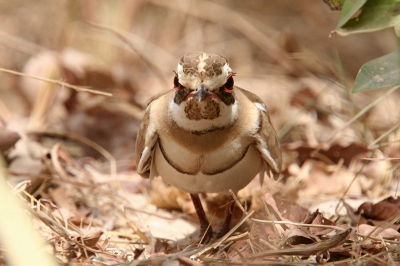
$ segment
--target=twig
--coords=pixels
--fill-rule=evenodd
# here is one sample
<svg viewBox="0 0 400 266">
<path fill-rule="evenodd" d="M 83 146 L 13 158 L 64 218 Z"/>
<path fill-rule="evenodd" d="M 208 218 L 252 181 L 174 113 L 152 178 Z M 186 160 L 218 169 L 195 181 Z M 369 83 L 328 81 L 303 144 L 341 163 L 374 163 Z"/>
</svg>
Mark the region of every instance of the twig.
<svg viewBox="0 0 400 266">
<path fill-rule="evenodd" d="M 296 226 L 307 227 L 323 228 L 341 231 L 344 231 L 349 230 L 340 227 L 328 225 L 309 224 L 298 223 L 286 221 L 273 221 L 263 220 L 259 219 L 251 218 L 252 221 L 257 222 L 271 224 L 283 224 Z"/>
<path fill-rule="evenodd" d="M 393 215 L 392 219 L 388 220 L 390 221 L 385 221 L 385 223 L 381 224 L 373 229 L 372 231 L 368 233 L 367 238 L 369 238 L 369 236 L 373 236 L 374 235 L 379 236 L 381 233 L 392 225 L 396 223 L 399 219 L 400 218 L 400 214 L 396 214 L 398 215 Z M 365 238 L 363 242 L 367 241 L 366 240 Z"/>
<path fill-rule="evenodd" d="M 249 232 L 246 232 L 239 235 L 231 236 L 225 240 L 227 241 L 225 242 L 237 241 L 243 239 L 245 239 L 249 237 Z"/>
<path fill-rule="evenodd" d="M 229 192 L 231 196 L 235 202 L 236 204 L 241 210 L 244 214 L 247 214 L 247 212 L 244 208 L 240 203 L 237 197 L 233 191 L 231 190 L 229 190 Z"/>
<path fill-rule="evenodd" d="M 16 75 L 21 76 L 27 77 L 43 81 L 52 83 L 58 85 L 76 90 L 76 91 L 85 92 L 91 93 L 103 96 L 111 97 L 114 96 L 110 93 L 100 91 L 96 90 L 90 89 L 86 87 L 72 85 L 68 83 L 57 80 L 50 79 L 31 75 L 15 71 L 2 68 L 0 68 L 0 72 L 3 72 Z"/>
<path fill-rule="evenodd" d="M 379 137 L 371 143 L 368 145 L 368 149 L 369 149 L 378 148 L 374 146 L 382 140 L 382 139 L 386 137 L 394 131 L 400 126 L 400 122 L 396 124 L 391 128 L 385 132 Z"/>
<path fill-rule="evenodd" d="M 255 211 L 253 210 L 247 215 L 237 224 L 224 236 L 218 241 L 202 250 L 190 258 L 194 259 L 200 256 L 206 252 L 210 250 L 214 249 L 219 246 L 227 240 L 230 235 L 234 232 L 248 219 L 253 215 Z"/>
<path fill-rule="evenodd" d="M 345 201 L 344 200 L 344 199 L 350 189 L 350 188 L 353 184 L 357 178 L 361 173 L 364 168 L 367 164 L 369 162 L 365 161 L 364 161 L 360 168 L 355 174 L 353 178 L 349 184 L 346 189 L 343 193 L 343 194 L 338 203 L 336 206 L 335 211 L 337 214 L 339 207 L 340 203 Z M 376 151 L 372 151 L 370 157 L 371 159 Z"/>
</svg>

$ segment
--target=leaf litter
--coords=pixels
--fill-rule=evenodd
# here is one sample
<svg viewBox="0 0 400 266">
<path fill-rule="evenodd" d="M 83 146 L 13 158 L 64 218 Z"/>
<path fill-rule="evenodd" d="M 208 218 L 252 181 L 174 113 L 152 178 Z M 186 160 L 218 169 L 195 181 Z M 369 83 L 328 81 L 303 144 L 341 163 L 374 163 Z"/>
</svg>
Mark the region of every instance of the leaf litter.
<svg viewBox="0 0 400 266">
<path fill-rule="evenodd" d="M 398 113 L 398 94 L 393 94 L 370 106 L 371 101 L 383 94 L 375 92 L 352 99 L 342 87 L 319 76 L 322 66 L 288 57 L 303 48 L 291 45 L 294 41 L 288 33 L 281 47 L 274 47 L 285 57 L 274 68 L 275 73 L 259 78 L 238 75 L 237 82 L 260 96 L 266 102 L 274 125 L 279 131 L 284 157 L 283 171 L 279 180 L 266 179 L 260 187 L 258 177 L 236 195 L 233 229 L 222 238 L 204 246 L 197 246 L 198 232 L 194 208 L 187 194 L 167 185 L 158 178 L 151 184 L 137 175 L 133 152 L 136 134 L 147 98 L 160 89 L 153 73 L 141 73 L 141 83 L 152 89 L 145 91 L 127 74 L 139 68 L 131 62 L 113 63 L 105 66 L 90 54 L 68 47 L 60 52 L 46 51 L 33 55 L 23 68 L 20 89 L 16 92 L 31 110 L 27 118 L 0 114 L 0 150 L 6 158 L 10 189 L 24 204 L 36 229 L 59 264 L 80 265 L 215 265 L 313 265 L 324 263 L 331 265 L 365 264 L 374 265 L 396 264 L 399 260 L 399 200 L 395 196 L 397 191 L 399 150 L 397 120 L 386 113 Z M 221 226 L 227 196 L 212 194 L 200 195 L 210 219 L 215 227 Z M 82 88 L 94 88 L 106 95 L 112 91 L 113 98 L 103 97 L 90 91 L 74 91 L 75 86 Z M 1 248 L 0 258 L 6 262 L 7 254 Z M 28 75 L 40 76 L 43 80 L 33 80 Z M 138 56 L 136 60 L 146 65 L 142 57 Z M 355 119 L 360 110 L 366 111 Z M 378 139 L 373 148 L 368 146 Z M 295 76 L 293 69 L 301 70 Z M 278 87 L 281 93 L 273 93 Z"/>
</svg>

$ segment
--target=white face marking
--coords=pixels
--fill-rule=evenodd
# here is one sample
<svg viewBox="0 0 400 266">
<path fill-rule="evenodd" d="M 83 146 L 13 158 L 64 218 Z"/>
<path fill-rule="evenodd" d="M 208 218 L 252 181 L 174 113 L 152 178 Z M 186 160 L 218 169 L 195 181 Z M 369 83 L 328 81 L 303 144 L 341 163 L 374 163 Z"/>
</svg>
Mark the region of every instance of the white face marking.
<svg viewBox="0 0 400 266">
<path fill-rule="evenodd" d="M 177 124 L 180 127 L 188 131 L 204 131 L 215 128 L 220 128 L 231 125 L 235 122 L 238 116 L 237 103 L 236 100 L 234 104 L 227 106 L 222 102 L 218 102 L 220 109 L 220 116 L 214 119 L 210 119 L 192 120 L 188 118 L 186 113 L 185 108 L 188 102 L 185 101 L 178 105 L 172 100 L 169 108 L 173 119 Z M 213 99 L 214 102 L 218 100 Z M 195 98 L 191 100 L 196 100 Z"/>
</svg>

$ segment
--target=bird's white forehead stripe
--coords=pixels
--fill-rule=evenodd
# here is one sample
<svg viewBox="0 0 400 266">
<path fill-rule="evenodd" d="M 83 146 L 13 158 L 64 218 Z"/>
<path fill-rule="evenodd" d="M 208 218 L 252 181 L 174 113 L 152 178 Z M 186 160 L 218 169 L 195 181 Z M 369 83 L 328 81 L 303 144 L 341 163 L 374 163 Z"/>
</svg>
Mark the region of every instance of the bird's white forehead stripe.
<svg viewBox="0 0 400 266">
<path fill-rule="evenodd" d="M 206 72 L 205 71 L 204 67 L 206 66 L 206 62 L 205 61 L 208 57 L 208 55 L 204 53 L 199 57 L 199 63 L 197 67 L 198 71 L 198 73 L 202 74 Z"/>
</svg>

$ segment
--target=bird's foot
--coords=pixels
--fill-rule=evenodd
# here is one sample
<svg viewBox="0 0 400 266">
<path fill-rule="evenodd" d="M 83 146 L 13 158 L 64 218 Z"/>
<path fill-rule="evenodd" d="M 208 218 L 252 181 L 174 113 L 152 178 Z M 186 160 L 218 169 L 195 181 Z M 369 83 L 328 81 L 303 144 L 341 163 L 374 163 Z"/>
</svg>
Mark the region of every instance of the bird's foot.
<svg viewBox="0 0 400 266">
<path fill-rule="evenodd" d="M 198 244 L 206 244 L 210 243 L 214 236 L 214 234 L 213 230 L 210 225 L 209 227 L 208 227 L 204 229 L 200 229 L 200 238 L 198 242 Z"/>
<path fill-rule="evenodd" d="M 216 236 L 218 240 L 220 238 L 221 238 L 227 234 L 229 232 L 230 228 L 228 227 L 223 226 L 219 232 L 218 232 Z"/>
</svg>

